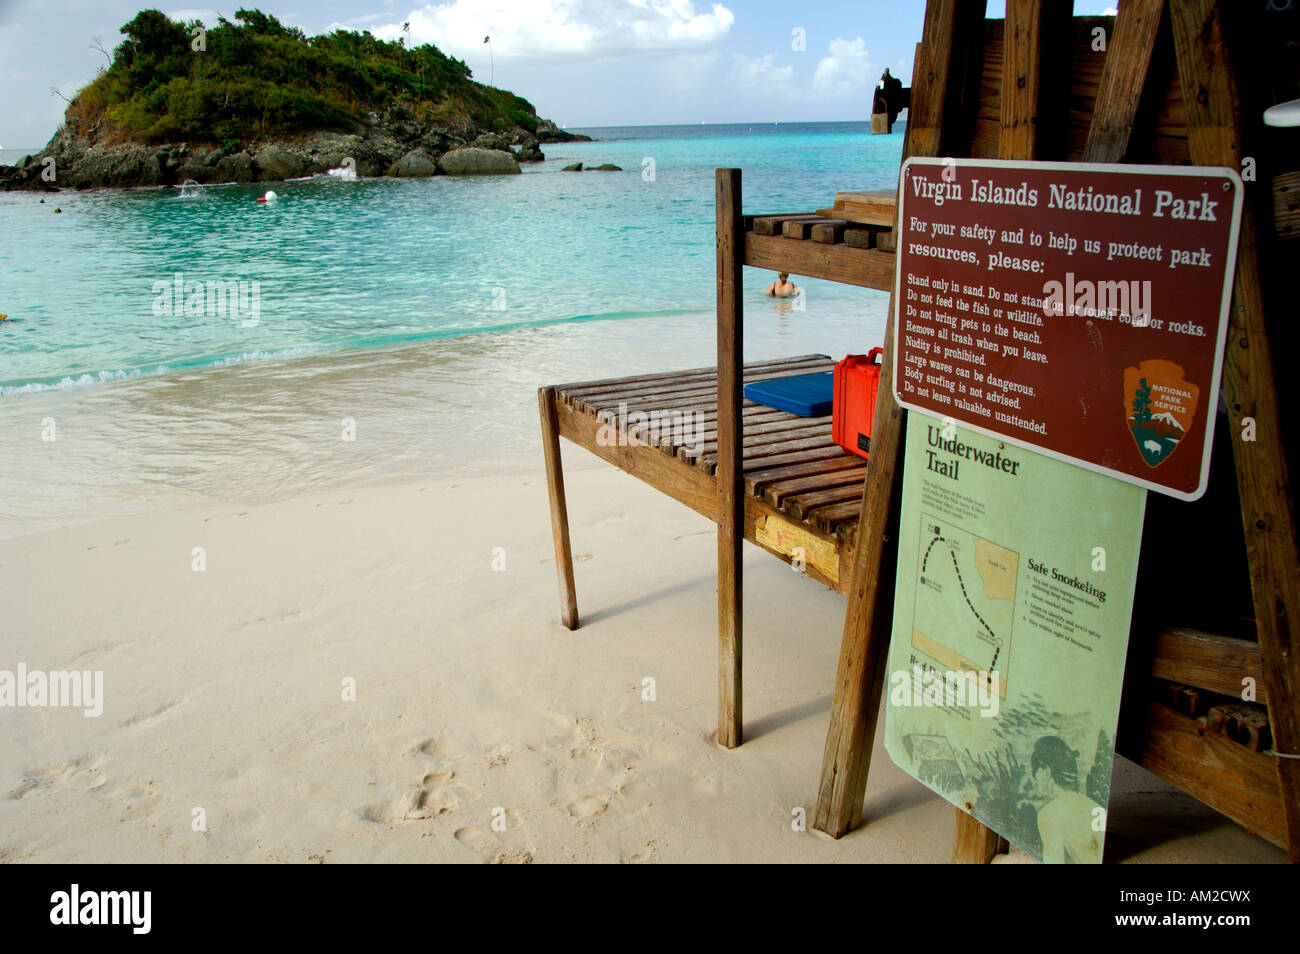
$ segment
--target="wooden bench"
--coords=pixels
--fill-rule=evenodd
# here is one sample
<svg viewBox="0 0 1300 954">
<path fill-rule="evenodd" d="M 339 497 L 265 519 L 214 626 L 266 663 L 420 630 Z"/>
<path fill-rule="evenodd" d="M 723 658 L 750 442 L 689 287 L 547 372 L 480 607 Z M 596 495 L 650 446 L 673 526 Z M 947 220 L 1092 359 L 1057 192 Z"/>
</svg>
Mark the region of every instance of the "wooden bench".
<svg viewBox="0 0 1300 954">
<path fill-rule="evenodd" d="M 746 382 L 833 369 L 829 356 L 815 354 L 740 365 L 743 330 L 742 270 L 745 265 L 883 290 L 892 288 L 895 256 L 889 249 L 890 228 L 877 221 L 864 225 L 846 214 L 741 215 L 740 170 L 717 171 L 717 361 L 717 367 L 548 386 L 538 391 L 563 624 L 573 630 L 579 625 L 559 442 L 564 437 L 716 522 L 719 529 L 719 743 L 732 748 L 741 742 L 741 542 L 747 539 L 840 593 L 849 586 L 867 462 L 840 449 L 831 439 L 831 417 L 801 418 L 744 400 L 741 390 Z M 873 193 L 873 200 L 888 204 L 893 196 Z"/>
<path fill-rule="evenodd" d="M 572 630 L 578 623 L 559 445 L 562 436 L 713 520 L 717 515 L 717 395 L 715 367 L 550 386 L 538 391 L 564 622 Z M 744 400 L 745 538 L 788 562 L 800 559 L 808 575 L 840 591 L 852 550 L 867 462 L 843 451 L 831 438 L 831 416 L 804 418 Z M 830 371 L 834 362 L 823 354 L 746 364 L 744 382 Z"/>
</svg>

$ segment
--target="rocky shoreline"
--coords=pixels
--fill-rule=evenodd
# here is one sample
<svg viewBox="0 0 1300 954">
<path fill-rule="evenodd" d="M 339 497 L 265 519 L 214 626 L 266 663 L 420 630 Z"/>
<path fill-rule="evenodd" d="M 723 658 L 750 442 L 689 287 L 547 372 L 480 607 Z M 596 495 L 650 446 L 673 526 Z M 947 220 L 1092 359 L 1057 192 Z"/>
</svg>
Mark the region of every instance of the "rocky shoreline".
<svg viewBox="0 0 1300 954">
<path fill-rule="evenodd" d="M 418 177 L 435 175 L 518 174 L 521 162 L 543 162 L 543 143 L 590 141 L 589 137 L 560 130 L 551 120 L 540 120 L 534 133 L 518 126 L 500 131 L 484 131 L 469 121 L 459 125 L 420 124 L 406 107 L 395 105 L 381 115 L 372 114 L 368 125 L 354 132 L 322 132 L 243 144 L 170 143 L 151 145 L 123 139 L 105 118 L 85 132 L 66 122 L 40 152 L 11 166 L 0 166 L 0 189 L 37 191 L 177 185 L 192 180 L 200 184 L 270 182 L 320 174 L 333 169 L 350 169 L 358 176 Z"/>
</svg>

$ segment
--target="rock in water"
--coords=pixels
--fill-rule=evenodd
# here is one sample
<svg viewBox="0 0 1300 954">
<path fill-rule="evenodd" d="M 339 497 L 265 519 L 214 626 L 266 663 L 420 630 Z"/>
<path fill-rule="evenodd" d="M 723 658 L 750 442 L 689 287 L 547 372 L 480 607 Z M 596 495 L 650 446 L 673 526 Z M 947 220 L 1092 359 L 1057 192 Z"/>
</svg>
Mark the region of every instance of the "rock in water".
<svg viewBox="0 0 1300 954">
<path fill-rule="evenodd" d="M 578 172 L 583 171 L 583 162 L 577 162 L 563 167 L 561 171 L 573 171 Z"/>
<path fill-rule="evenodd" d="M 223 156 L 216 164 L 211 181 L 220 182 L 251 182 L 255 180 L 252 157 L 246 152 L 238 152 L 233 154 Z"/>
<path fill-rule="evenodd" d="M 299 177 L 304 173 L 307 163 L 299 156 L 276 144 L 268 144 L 256 152 L 253 159 L 258 181 L 276 181 Z"/>
<path fill-rule="evenodd" d="M 520 162 L 541 162 L 546 159 L 538 144 L 535 140 L 523 143 L 516 156 Z"/>
<path fill-rule="evenodd" d="M 437 162 L 422 149 L 413 149 L 389 167 L 387 174 L 396 177 L 425 177 L 435 175 L 437 171 Z"/>
<path fill-rule="evenodd" d="M 607 163 L 596 166 L 591 166 L 587 167 L 587 171 L 623 171 L 620 166 L 608 163 Z"/>
<path fill-rule="evenodd" d="M 471 144 L 472 147 L 483 149 L 492 150 L 509 151 L 510 145 L 509 141 L 503 136 L 495 133 L 483 133 L 476 138 Z"/>
<path fill-rule="evenodd" d="M 496 150 L 468 147 L 450 151 L 441 157 L 438 164 L 446 175 L 464 175 L 519 174 L 521 170 L 518 162 L 512 153 Z"/>
</svg>

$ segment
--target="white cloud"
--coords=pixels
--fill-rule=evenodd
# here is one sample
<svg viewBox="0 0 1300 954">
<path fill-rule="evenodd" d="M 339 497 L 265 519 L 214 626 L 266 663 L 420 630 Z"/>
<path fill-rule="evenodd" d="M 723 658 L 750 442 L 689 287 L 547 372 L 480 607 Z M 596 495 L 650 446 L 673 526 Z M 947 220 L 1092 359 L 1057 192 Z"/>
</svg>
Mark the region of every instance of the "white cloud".
<svg viewBox="0 0 1300 954">
<path fill-rule="evenodd" d="M 691 0 L 452 0 L 415 9 L 407 16 L 412 44 L 432 43 L 450 54 L 464 59 L 482 49 L 485 36 L 491 36 L 493 54 L 500 60 L 596 59 L 636 52 L 680 52 L 707 48 L 727 35 L 736 17 L 727 7 L 715 2 L 708 12 L 697 12 Z M 402 36 L 402 19 L 370 29 L 375 36 L 391 40 Z"/>
<path fill-rule="evenodd" d="M 838 37 L 829 44 L 828 53 L 818 62 L 812 81 L 812 91 L 820 97 L 836 98 L 854 95 L 869 96 L 874 84 L 872 74 L 873 70 L 863 39 L 858 37 L 851 41 Z"/>
<path fill-rule="evenodd" d="M 874 83 L 874 69 L 861 37 L 851 40 L 836 37 L 829 45 L 826 53 L 817 63 L 810 78 L 799 78 L 793 65 L 777 65 L 777 54 L 773 53 L 753 57 L 737 54 L 732 55 L 734 80 L 745 91 L 765 99 L 792 102 L 822 102 L 848 99 L 869 102 Z"/>
<path fill-rule="evenodd" d="M 749 93 L 757 94 L 760 98 L 787 100 L 799 98 L 801 94 L 796 84 L 793 66 L 775 66 L 776 54 L 769 53 L 758 57 L 749 57 L 742 54 L 733 54 L 733 70 L 736 81 L 740 88 Z"/>
</svg>

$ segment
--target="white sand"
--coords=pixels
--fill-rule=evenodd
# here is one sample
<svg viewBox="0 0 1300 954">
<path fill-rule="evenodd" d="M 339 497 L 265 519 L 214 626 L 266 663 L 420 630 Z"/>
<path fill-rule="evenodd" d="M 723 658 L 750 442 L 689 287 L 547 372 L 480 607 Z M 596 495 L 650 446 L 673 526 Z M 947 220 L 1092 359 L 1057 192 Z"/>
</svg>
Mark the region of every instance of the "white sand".
<svg viewBox="0 0 1300 954">
<path fill-rule="evenodd" d="M 442 480 L 300 498 L 266 506 L 164 511 L 58 529 L 0 542 L 0 615 L 5 621 L 3 668 L 104 670 L 105 709 L 97 720 L 68 709 L 2 709 L 5 744 L 0 750 L 0 861 L 597 861 L 948 861 L 954 810 L 875 751 L 867 801 L 868 825 L 840 841 L 791 830 L 792 809 L 805 807 L 811 824 L 844 606 L 842 598 L 749 547 L 746 561 L 745 702 L 747 743 L 733 752 L 715 745 L 715 542 L 710 523 L 627 476 L 601 466 L 566 444 L 570 506 L 583 628 L 572 634 L 560 627 L 544 477 Z M 1283 853 L 1120 759 L 1111 803 L 1109 857 L 1132 861 L 1285 861 Z M 657 702 L 642 702 L 642 679 L 656 680 Z M 357 701 L 341 701 L 342 680 L 356 679 Z M 206 572 L 191 570 L 194 547 L 206 548 Z M 491 569 L 495 547 L 505 549 L 506 572 Z M 191 829 L 196 807 L 206 813 L 206 832 Z M 491 829 L 496 808 L 504 809 L 505 832 Z"/>
</svg>

